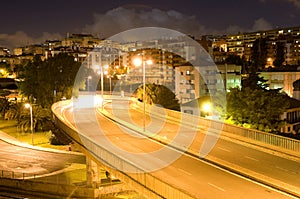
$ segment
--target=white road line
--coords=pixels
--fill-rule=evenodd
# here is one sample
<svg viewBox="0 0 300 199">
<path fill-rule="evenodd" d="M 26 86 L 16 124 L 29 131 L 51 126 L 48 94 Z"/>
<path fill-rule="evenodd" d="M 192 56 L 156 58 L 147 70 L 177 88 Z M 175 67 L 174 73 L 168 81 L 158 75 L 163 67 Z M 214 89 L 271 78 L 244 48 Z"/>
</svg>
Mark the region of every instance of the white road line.
<svg viewBox="0 0 300 199">
<path fill-rule="evenodd" d="M 178 168 L 178 170 L 186 174 L 191 176 L 192 174 L 182 169 Z"/>
<path fill-rule="evenodd" d="M 217 147 L 220 149 L 227 152 L 232 152 L 229 150 L 221 147 Z"/>
<path fill-rule="evenodd" d="M 286 169 L 278 166 L 275 167 L 278 169 L 280 169 L 287 172 L 290 171 Z"/>
<path fill-rule="evenodd" d="M 218 186 L 211 183 L 208 183 L 209 185 L 221 191 L 225 192 L 225 189 L 222 188 Z"/>
<path fill-rule="evenodd" d="M 254 161 L 258 161 L 256 162 L 260 161 L 256 159 L 248 156 L 244 156 L 244 157 Z"/>
</svg>

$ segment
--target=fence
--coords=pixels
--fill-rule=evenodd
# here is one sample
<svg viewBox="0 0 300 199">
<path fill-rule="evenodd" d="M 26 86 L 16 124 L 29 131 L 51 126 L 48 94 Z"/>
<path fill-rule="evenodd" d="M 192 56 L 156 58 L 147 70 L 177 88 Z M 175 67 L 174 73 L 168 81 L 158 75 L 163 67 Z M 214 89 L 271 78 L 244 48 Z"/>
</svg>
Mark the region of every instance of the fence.
<svg viewBox="0 0 300 199">
<path fill-rule="evenodd" d="M 75 179 L 74 177 L 70 178 L 67 177 L 63 175 L 43 175 L 45 176 L 40 175 L 27 173 L 12 171 L 4 170 L 0 170 L 0 178 L 4 178 L 18 180 L 25 180 L 37 182 L 50 183 L 62 185 L 74 185 L 74 184 L 82 182 L 82 179 Z"/>
</svg>

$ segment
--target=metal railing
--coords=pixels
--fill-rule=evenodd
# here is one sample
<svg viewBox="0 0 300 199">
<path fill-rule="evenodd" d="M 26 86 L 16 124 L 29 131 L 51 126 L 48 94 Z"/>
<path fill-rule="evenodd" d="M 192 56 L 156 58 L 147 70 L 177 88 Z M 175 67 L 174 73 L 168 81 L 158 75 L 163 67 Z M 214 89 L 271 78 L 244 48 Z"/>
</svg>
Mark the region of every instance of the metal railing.
<svg viewBox="0 0 300 199">
<path fill-rule="evenodd" d="M 222 131 L 230 134 L 239 136 L 260 142 L 278 147 L 296 152 L 300 152 L 300 141 L 298 140 L 269 133 L 261 131 L 237 126 L 225 123 L 221 121 L 213 120 L 208 119 L 194 115 L 189 114 L 171 110 L 164 109 L 165 113 L 166 112 L 168 117 L 188 125 L 191 126 L 201 126 L 209 128 L 215 131 Z M 200 121 L 197 123 L 188 121 Z M 157 107 L 158 110 L 163 108 Z M 181 119 L 184 118 L 184 120 Z M 155 111 L 158 112 L 160 111 Z"/>
<path fill-rule="evenodd" d="M 0 170 L 0 178 L 4 178 L 16 180 L 22 180 L 39 182 L 46 183 L 64 185 L 73 185 L 82 182 L 82 179 L 75 179 L 74 177 L 70 178 L 66 177 L 62 175 L 50 175 L 52 174 L 47 175 L 43 175 L 28 173 L 20 172 L 5 170 Z"/>
</svg>

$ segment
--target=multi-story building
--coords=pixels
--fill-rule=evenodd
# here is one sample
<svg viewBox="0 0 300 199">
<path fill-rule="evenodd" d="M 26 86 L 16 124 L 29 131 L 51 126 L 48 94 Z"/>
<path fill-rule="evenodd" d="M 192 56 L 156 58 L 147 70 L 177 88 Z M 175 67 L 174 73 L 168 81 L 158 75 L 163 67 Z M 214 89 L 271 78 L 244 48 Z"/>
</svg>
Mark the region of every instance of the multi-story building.
<svg viewBox="0 0 300 199">
<path fill-rule="evenodd" d="M 73 49 L 77 49 L 82 47 L 89 48 L 99 47 L 101 42 L 101 38 L 100 40 L 99 37 L 94 37 L 93 35 L 89 34 L 70 34 L 68 33 L 66 38 L 65 38 L 61 41 L 61 45 L 64 46 L 72 47 Z"/>
<path fill-rule="evenodd" d="M 9 56 L 10 54 L 10 50 L 9 49 L 4 47 L 0 47 L 0 56 Z"/>
<path fill-rule="evenodd" d="M 213 55 L 219 56 L 221 54 L 218 52 L 226 52 L 237 55 L 245 57 L 246 61 L 251 60 L 251 49 L 255 40 L 257 39 L 266 38 L 268 42 L 268 55 L 269 63 L 267 64 L 272 64 L 275 57 L 276 51 L 275 46 L 276 42 L 280 42 L 284 43 L 285 53 L 285 63 L 283 64 L 290 65 L 300 65 L 299 59 L 300 55 L 300 27 L 293 27 L 291 28 L 287 28 L 262 31 L 240 33 L 223 36 L 216 36 L 212 38 L 213 44 L 213 49 L 219 49 L 214 51 Z M 226 43 L 222 42 L 222 40 Z"/>
<path fill-rule="evenodd" d="M 299 72 L 293 71 L 295 72 L 261 72 L 260 75 L 262 77 L 268 81 L 265 83 L 269 84 L 269 89 L 282 89 L 283 93 L 284 92 L 291 97 L 293 97 L 293 89 L 294 91 L 293 84 L 294 82 L 300 79 L 300 72 Z"/>
<path fill-rule="evenodd" d="M 175 69 L 177 70 L 176 77 L 176 92 L 181 98 L 182 103 L 188 102 L 199 97 L 209 95 L 213 95 L 220 91 L 229 90 L 230 88 L 241 87 L 241 66 L 231 64 L 229 65 L 225 64 L 221 65 L 203 67 L 188 65 L 180 66 Z"/>
</svg>

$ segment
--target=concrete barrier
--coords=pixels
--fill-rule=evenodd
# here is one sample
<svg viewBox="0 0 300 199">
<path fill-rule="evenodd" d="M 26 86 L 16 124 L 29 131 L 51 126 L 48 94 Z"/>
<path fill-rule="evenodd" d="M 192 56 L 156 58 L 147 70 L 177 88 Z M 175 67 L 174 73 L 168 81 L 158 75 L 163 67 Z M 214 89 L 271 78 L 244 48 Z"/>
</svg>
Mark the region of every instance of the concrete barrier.
<svg viewBox="0 0 300 199">
<path fill-rule="evenodd" d="M 97 143 L 93 140 L 78 132 L 76 128 L 65 123 L 64 118 L 60 114 L 60 107 L 65 106 L 65 102 L 58 102 L 52 106 L 52 110 L 57 126 L 62 130 L 81 146 L 82 150 L 98 164 L 128 186 L 133 188 L 148 198 L 155 199 L 167 198 L 178 199 L 189 199 L 196 198 L 191 195 L 183 190 L 177 187 L 170 185 L 163 180 L 156 177 L 150 173 L 145 172 L 144 170 L 129 162 L 123 159 L 110 151 L 103 148 Z M 127 173 L 123 172 L 123 168 L 130 168 L 131 171 L 135 170 L 137 172 L 131 173 Z"/>
</svg>

